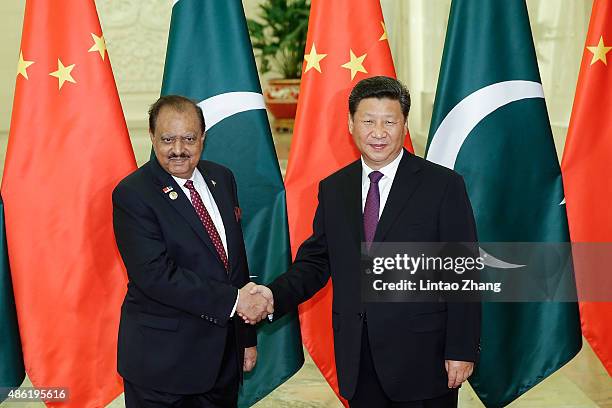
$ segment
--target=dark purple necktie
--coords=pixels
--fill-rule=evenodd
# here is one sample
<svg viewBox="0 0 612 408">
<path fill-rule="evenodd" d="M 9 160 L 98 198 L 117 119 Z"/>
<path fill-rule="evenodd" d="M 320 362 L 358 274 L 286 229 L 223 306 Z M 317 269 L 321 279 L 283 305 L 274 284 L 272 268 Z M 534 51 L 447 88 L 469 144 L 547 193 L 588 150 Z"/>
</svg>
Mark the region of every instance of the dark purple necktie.
<svg viewBox="0 0 612 408">
<path fill-rule="evenodd" d="M 213 222 L 211 217 L 194 185 L 192 180 L 185 181 L 185 186 L 190 192 L 191 200 L 197 214 L 210 238 L 226 270 L 229 269 L 228 259 L 220 236 Z"/>
<path fill-rule="evenodd" d="M 379 219 L 380 203 L 380 195 L 378 183 L 383 176 L 383 173 L 376 171 L 372 171 L 368 176 L 370 180 L 370 184 L 365 203 L 363 216 L 364 222 L 365 241 L 369 249 L 374 237 Z"/>
</svg>

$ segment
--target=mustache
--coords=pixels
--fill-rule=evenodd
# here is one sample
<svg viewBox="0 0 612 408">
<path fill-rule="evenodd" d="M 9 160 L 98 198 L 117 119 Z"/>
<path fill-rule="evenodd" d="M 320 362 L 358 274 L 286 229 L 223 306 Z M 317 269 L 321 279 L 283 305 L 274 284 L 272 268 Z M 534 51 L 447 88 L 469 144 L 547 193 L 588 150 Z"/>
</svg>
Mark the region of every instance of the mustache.
<svg viewBox="0 0 612 408">
<path fill-rule="evenodd" d="M 183 153 L 179 154 L 171 153 L 168 157 L 168 159 L 174 159 L 176 158 L 181 159 L 189 159 L 190 157 L 190 155 Z"/>
</svg>

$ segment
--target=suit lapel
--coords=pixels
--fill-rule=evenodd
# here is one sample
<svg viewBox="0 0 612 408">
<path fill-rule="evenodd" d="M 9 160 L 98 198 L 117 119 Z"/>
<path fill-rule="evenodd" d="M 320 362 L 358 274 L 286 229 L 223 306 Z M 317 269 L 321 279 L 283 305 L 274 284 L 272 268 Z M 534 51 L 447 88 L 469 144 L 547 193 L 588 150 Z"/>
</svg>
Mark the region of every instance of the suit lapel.
<svg viewBox="0 0 612 408">
<path fill-rule="evenodd" d="M 385 235 L 390 229 L 412 195 L 421 180 L 419 172 L 420 166 L 411 154 L 405 151 L 399 165 L 388 197 L 382 214 L 380 218 L 374 238 L 374 242 L 380 242 L 384 241 Z"/>
<path fill-rule="evenodd" d="M 353 241 L 359 246 L 364 239 L 363 218 L 361 202 L 361 192 L 362 184 L 361 180 L 362 172 L 361 160 L 357 160 L 356 162 L 352 163 L 345 173 L 343 181 L 340 186 L 342 200 L 340 208 L 343 208 L 348 219 L 348 223 Z"/>
<path fill-rule="evenodd" d="M 159 193 L 163 195 L 167 203 L 181 215 L 198 236 L 207 246 L 217 258 L 222 265 L 222 263 L 210 238 L 196 212 L 193 206 L 173 177 L 162 168 L 157 161 L 155 157 L 150 160 L 151 166 L 151 170 L 153 174 L 153 179 L 159 189 Z M 170 185 L 177 194 L 177 198 L 173 201 L 170 197 L 170 194 L 163 192 L 163 188 Z"/>
</svg>

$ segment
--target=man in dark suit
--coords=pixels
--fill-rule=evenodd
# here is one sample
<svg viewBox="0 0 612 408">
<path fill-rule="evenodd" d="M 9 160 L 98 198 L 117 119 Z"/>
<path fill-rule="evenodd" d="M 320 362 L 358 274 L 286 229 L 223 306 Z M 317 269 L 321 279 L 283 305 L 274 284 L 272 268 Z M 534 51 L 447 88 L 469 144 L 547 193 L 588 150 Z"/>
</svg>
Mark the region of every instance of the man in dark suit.
<svg viewBox="0 0 612 408">
<path fill-rule="evenodd" d="M 124 379 L 126 407 L 236 407 L 242 372 L 251 370 L 256 362 L 256 335 L 253 328 L 234 316 L 236 311 L 255 319 L 272 311 L 271 305 L 260 295 L 248 294 L 251 287 L 242 232 L 235 180 L 229 168 L 207 161 L 200 161 L 204 140 L 205 123 L 201 109 L 190 100 L 179 96 L 164 96 L 152 105 L 149 114 L 150 135 L 155 155 L 150 161 L 121 181 L 113 193 L 114 228 L 118 247 L 126 267 L 129 280 L 127 293 L 122 307 L 118 343 L 118 370 Z"/>
<path fill-rule="evenodd" d="M 266 288 L 258 286 L 250 290 L 274 299 L 274 320 L 311 297 L 326 284 L 331 275 L 333 283 L 332 317 L 338 382 L 341 395 L 349 400 L 351 407 L 455 407 L 457 403 L 457 388 L 471 373 L 478 353 L 480 330 L 480 304 L 440 302 L 366 303 L 361 299 L 361 243 L 388 242 L 476 242 L 474 218 L 462 177 L 452 171 L 414 156 L 403 149 L 410 101 L 407 89 L 396 80 L 388 77 L 373 77 L 359 82 L 350 94 L 348 128 L 362 157 L 320 182 L 317 207 L 313 223 L 313 235 L 302 244 L 290 269 Z"/>
</svg>

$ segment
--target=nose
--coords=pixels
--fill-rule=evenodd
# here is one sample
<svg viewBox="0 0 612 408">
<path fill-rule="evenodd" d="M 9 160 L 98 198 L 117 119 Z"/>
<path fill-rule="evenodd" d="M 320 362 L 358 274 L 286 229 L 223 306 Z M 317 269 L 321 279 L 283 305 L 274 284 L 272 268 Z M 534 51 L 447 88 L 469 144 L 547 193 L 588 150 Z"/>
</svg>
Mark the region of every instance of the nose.
<svg viewBox="0 0 612 408">
<path fill-rule="evenodd" d="M 386 130 L 384 127 L 384 123 L 381 121 L 377 121 L 375 124 L 374 130 L 373 133 L 374 137 L 379 138 L 384 138 L 386 135 Z"/>
<path fill-rule="evenodd" d="M 181 137 L 177 137 L 173 142 L 171 146 L 172 153 L 176 154 L 180 154 L 183 152 L 184 144 Z"/>
</svg>

